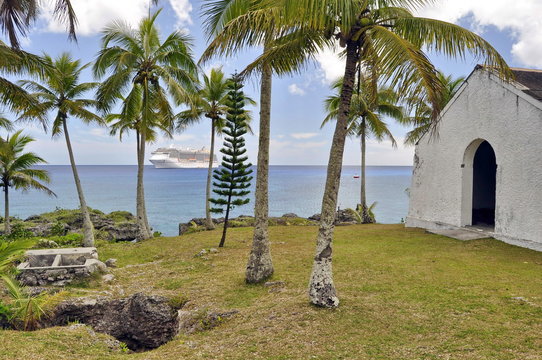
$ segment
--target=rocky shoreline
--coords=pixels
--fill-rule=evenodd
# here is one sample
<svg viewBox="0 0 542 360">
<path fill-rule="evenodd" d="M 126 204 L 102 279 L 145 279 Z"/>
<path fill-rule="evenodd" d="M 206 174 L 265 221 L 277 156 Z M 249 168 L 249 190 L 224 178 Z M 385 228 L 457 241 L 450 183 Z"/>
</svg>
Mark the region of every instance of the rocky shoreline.
<svg viewBox="0 0 542 360">
<path fill-rule="evenodd" d="M 55 211 L 38 215 L 33 215 L 23 220 L 15 218 L 11 218 L 12 226 L 12 232 L 17 234 L 13 236 L 18 236 L 17 231 L 21 237 L 41 237 L 45 238 L 54 237 L 62 237 L 71 234 L 82 234 L 83 223 L 81 214 L 79 210 L 56 209 Z M 95 231 L 95 235 L 97 239 L 109 241 L 132 241 L 136 239 L 137 233 L 137 225 L 135 216 L 129 212 L 125 211 L 115 211 L 107 214 L 95 209 L 90 209 L 90 215 Z M 3 234 L 3 227 L 1 227 L 0 234 Z M 1 221 L 3 224 L 3 217 Z"/>
<path fill-rule="evenodd" d="M 301 217 L 294 213 L 286 213 L 279 217 L 269 217 L 269 226 L 314 226 L 318 225 L 320 218 L 320 214 L 315 214 L 307 218 Z M 179 236 L 192 233 L 206 230 L 205 223 L 206 223 L 205 218 L 193 218 L 188 222 L 179 224 Z M 358 223 L 356 217 L 351 209 L 337 210 L 336 216 L 335 225 L 350 225 Z M 243 215 L 229 220 L 229 227 L 249 227 L 254 226 L 255 218 L 252 216 Z M 224 218 L 214 218 L 213 223 L 218 226 L 224 224 Z"/>
</svg>

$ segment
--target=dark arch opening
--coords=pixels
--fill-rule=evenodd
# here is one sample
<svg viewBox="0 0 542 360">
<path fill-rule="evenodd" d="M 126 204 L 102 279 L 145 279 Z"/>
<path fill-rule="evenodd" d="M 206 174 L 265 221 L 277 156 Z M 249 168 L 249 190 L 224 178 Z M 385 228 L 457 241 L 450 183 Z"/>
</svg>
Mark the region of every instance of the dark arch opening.
<svg viewBox="0 0 542 360">
<path fill-rule="evenodd" d="M 487 141 L 483 141 L 477 149 L 474 159 L 473 166 L 473 195 L 472 224 L 477 225 L 494 227 L 495 223 L 496 182 L 496 169 L 497 171 L 496 157 L 493 149 Z"/>
</svg>

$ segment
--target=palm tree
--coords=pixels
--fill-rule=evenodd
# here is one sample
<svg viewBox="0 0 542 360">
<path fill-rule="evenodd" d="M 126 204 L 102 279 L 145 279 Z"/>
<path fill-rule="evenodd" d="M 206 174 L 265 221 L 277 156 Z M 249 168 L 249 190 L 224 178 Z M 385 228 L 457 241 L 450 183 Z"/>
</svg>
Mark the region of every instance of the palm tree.
<svg viewBox="0 0 542 360">
<path fill-rule="evenodd" d="M 431 130 L 432 124 L 432 120 L 431 115 L 433 111 L 431 104 L 426 101 L 415 94 L 409 100 L 413 108 L 413 115 L 404 119 L 401 123 L 409 125 L 414 125 L 414 129 L 408 132 L 405 138 L 405 144 L 410 145 L 415 145 L 422 136 Z M 446 75 L 440 71 L 438 73 L 438 78 L 442 85 L 441 101 L 439 105 L 440 109 L 443 109 L 453 97 L 466 78 L 460 77 L 454 79 L 451 75 Z"/>
<path fill-rule="evenodd" d="M 64 134 L 70 162 L 79 199 L 83 222 L 83 244 L 87 247 L 94 247 L 94 231 L 77 168 L 75 162 L 74 154 L 68 130 L 68 120 L 70 116 L 77 118 L 88 124 L 94 122 L 102 125 L 103 119 L 88 109 L 96 106 L 96 100 L 84 98 L 84 94 L 96 87 L 98 83 L 88 82 L 79 82 L 81 72 L 89 66 L 89 64 L 84 65 L 78 60 L 73 60 L 69 54 L 64 53 L 54 59 L 47 55 L 44 56 L 44 62 L 48 68 L 43 77 L 42 84 L 35 81 L 25 80 L 19 82 L 23 87 L 33 92 L 33 96 L 39 101 L 38 106 L 30 108 L 23 112 L 20 118 L 24 120 L 37 119 L 47 126 L 47 118 L 50 112 L 55 112 L 55 118 L 52 125 L 51 131 L 53 138 Z"/>
<path fill-rule="evenodd" d="M 210 154 L 207 179 L 205 203 L 206 221 L 206 228 L 211 231 L 215 226 L 212 220 L 209 201 L 211 194 L 212 173 L 215 143 L 215 135 L 221 135 L 225 125 L 225 116 L 227 112 L 228 90 L 228 80 L 222 70 L 212 68 L 209 75 L 203 73 L 203 80 L 202 87 L 197 93 L 193 102 L 193 108 L 183 111 L 177 115 L 178 121 L 177 126 L 183 128 L 195 122 L 199 121 L 204 117 L 209 119 L 211 123 L 211 135 Z M 245 103 L 255 105 L 255 102 L 249 97 L 245 95 Z M 247 123 L 251 119 L 250 112 L 246 112 L 246 119 Z"/>
<path fill-rule="evenodd" d="M 366 196 L 366 141 L 368 137 L 372 136 L 378 141 L 382 141 L 387 138 L 391 141 L 393 147 L 397 146 L 396 142 L 387 125 L 382 118 L 384 115 L 390 117 L 398 121 L 402 121 L 403 115 L 403 109 L 397 105 L 399 96 L 390 88 L 383 87 L 378 91 L 370 88 L 378 85 L 368 77 L 363 75 L 360 67 L 358 71 L 357 90 L 353 95 L 351 104 L 349 121 L 348 136 L 360 137 L 361 153 L 361 176 L 360 201 L 358 208 L 361 215 L 361 223 L 374 223 L 375 219 L 371 214 L 367 205 Z M 340 94 L 343 84 L 342 78 L 332 84 L 332 88 L 337 93 L 325 99 L 325 107 L 328 114 L 322 123 L 321 128 L 327 123 L 338 118 L 338 113 L 340 101 Z M 375 97 L 370 95 L 376 93 Z"/>
<path fill-rule="evenodd" d="M 260 117 L 255 202 L 255 221 L 252 247 L 247 266 L 245 280 L 249 283 L 259 283 L 270 277 L 274 271 L 270 250 L 268 227 L 268 184 L 272 78 L 273 74 L 283 74 L 298 71 L 308 57 L 327 40 L 321 37 L 313 36 L 313 32 L 297 31 L 284 31 L 280 24 L 283 7 L 276 7 L 272 2 L 248 0 L 206 0 L 203 6 L 206 32 L 213 39 L 199 61 L 204 62 L 215 56 L 230 56 L 247 47 L 260 46 L 269 53 L 272 48 L 274 53 L 263 60 L 259 57 L 241 73 L 246 76 L 256 72 L 261 75 L 260 86 Z"/>
<path fill-rule="evenodd" d="M 17 112 L 37 105 L 35 99 L 19 86 L 13 83 L 8 77 L 13 76 L 20 76 L 24 74 L 37 75 L 43 75 L 47 67 L 42 58 L 38 56 L 16 49 L 11 48 L 0 40 L 0 75 L 0 105 L 10 111 Z"/>
<path fill-rule="evenodd" d="M 357 67 L 360 62 L 372 64 L 382 76 L 382 82 L 390 84 L 401 94 L 407 94 L 425 89 L 426 98 L 434 106 L 431 118 L 435 119 L 440 109 L 439 104 L 440 85 L 436 70 L 425 54 L 424 50 L 437 52 L 453 58 L 462 57 L 469 51 L 474 57 L 485 59 L 486 64 L 505 76 L 510 76 L 510 72 L 504 60 L 493 47 L 479 36 L 457 25 L 441 21 L 413 16 L 410 10 L 435 2 L 431 0 L 278 0 L 273 2 L 264 2 L 265 6 L 284 7 L 284 15 L 281 19 L 287 26 L 303 29 L 330 39 L 336 39 L 340 47 L 344 48 L 345 64 L 344 77 L 338 116 L 328 163 L 327 178 L 322 204 L 322 210 L 315 258 L 309 286 L 309 298 L 313 304 L 325 307 L 336 307 L 339 303 L 332 277 L 332 242 L 345 139 L 348 133 L 348 123 Z M 269 56 L 275 55 L 270 48 Z"/>
<path fill-rule="evenodd" d="M 158 128 L 165 129 L 168 136 L 173 130 L 175 117 L 168 95 L 173 99 L 175 105 L 191 101 L 191 94 L 195 92 L 197 80 L 197 67 L 193 59 L 190 38 L 178 31 L 170 34 L 162 43 L 155 22 L 159 12 L 142 20 L 135 30 L 126 23 L 118 21 L 111 24 L 103 31 L 102 48 L 93 66 L 95 76 L 102 79 L 109 70 L 109 76 L 98 89 L 97 96 L 102 112 L 108 113 L 121 96 L 126 97 L 122 104 L 121 116 L 124 122 L 132 123 L 131 128 L 136 130 L 138 148 L 137 203 L 136 209 L 139 231 L 138 240 L 148 239 L 152 236 L 146 213 L 143 182 L 145 151 L 145 146 L 151 137 L 151 132 Z"/>
<path fill-rule="evenodd" d="M 0 3 L 0 26 L 2 33 L 7 34 L 12 47 L 18 49 L 20 46 L 19 35 L 26 36 L 28 31 L 39 15 L 41 3 L 37 0 L 2 0 Z M 76 40 L 75 30 L 77 22 L 76 15 L 70 0 L 56 0 L 53 15 L 59 20 L 67 25 L 70 39 Z"/>
<path fill-rule="evenodd" d="M 4 234 L 10 234 L 11 230 L 10 226 L 9 203 L 9 188 L 26 191 L 32 189 L 43 191 L 49 195 L 57 196 L 42 182 L 49 183 L 50 179 L 47 170 L 36 169 L 32 169 L 33 166 L 47 163 L 44 159 L 31 152 L 24 152 L 25 146 L 34 141 L 31 136 L 22 135 L 22 129 L 4 139 L 0 138 L 0 171 L 1 181 L 0 185 L 4 192 L 5 206 L 4 229 Z"/>
</svg>

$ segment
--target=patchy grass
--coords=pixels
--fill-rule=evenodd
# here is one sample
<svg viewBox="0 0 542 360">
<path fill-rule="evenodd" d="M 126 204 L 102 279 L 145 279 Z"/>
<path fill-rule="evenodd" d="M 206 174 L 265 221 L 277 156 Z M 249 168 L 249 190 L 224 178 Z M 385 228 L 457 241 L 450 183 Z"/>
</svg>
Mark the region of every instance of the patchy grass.
<svg viewBox="0 0 542 360">
<path fill-rule="evenodd" d="M 0 331 L 2 342 L 0 357 L 4 359 L 125 359 L 392 359 L 542 359 L 542 253 L 511 246 L 494 240 L 458 241 L 395 225 L 355 225 L 335 228 L 334 273 L 341 304 L 337 310 L 318 309 L 308 304 L 306 291 L 312 263 L 316 227 L 279 226 L 270 228 L 273 257 L 276 273 L 273 279 L 286 282 L 281 288 L 244 284 L 243 276 L 252 237 L 252 228 L 231 228 L 225 247 L 216 254 L 194 257 L 202 248 L 216 247 L 220 237 L 219 231 L 195 233 L 174 238 L 159 238 L 136 244 L 102 244 L 99 249 L 101 259 L 117 258 L 119 267 L 113 271 L 116 279 L 111 285 L 101 284 L 73 291 L 124 296 L 141 291 L 169 296 L 174 302 L 189 300 L 186 306 L 192 309 L 239 310 L 238 314 L 212 330 L 190 335 L 181 335 L 159 349 L 141 354 L 125 354 L 110 350 L 98 340 L 91 340 L 82 333 L 64 328 L 48 329 L 31 333 Z"/>
</svg>

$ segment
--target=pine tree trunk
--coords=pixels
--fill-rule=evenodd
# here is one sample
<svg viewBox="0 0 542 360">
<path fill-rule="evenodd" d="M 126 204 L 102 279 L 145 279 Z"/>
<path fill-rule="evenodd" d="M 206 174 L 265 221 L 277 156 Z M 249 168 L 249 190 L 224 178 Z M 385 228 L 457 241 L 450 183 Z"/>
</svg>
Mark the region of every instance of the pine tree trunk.
<svg viewBox="0 0 542 360">
<path fill-rule="evenodd" d="M 357 45 L 348 41 L 346 50 L 347 54 L 344 81 L 341 93 L 341 99 L 339 107 L 339 112 L 330 153 L 327 170 L 327 176 L 322 205 L 321 217 L 317 239 L 316 253 L 309 285 L 309 297 L 312 304 L 324 307 L 338 307 L 339 301 L 333 281 L 332 264 L 332 245 L 338 193 L 340 184 L 345 139 L 347 134 L 348 118 L 356 73 L 356 66 L 358 58 Z"/>
<path fill-rule="evenodd" d="M 5 206 L 4 231 L 5 235 L 9 235 L 11 232 L 10 222 L 9 207 L 9 187 L 7 183 L 4 183 Z"/>
<path fill-rule="evenodd" d="M 212 180 L 213 164 L 215 141 L 215 124 L 216 120 L 211 118 L 211 137 L 210 156 L 208 170 L 207 178 L 205 203 L 206 219 L 206 229 L 211 230 L 216 229 L 211 216 L 210 205 L 209 200 L 211 196 L 211 188 Z"/>
<path fill-rule="evenodd" d="M 264 67 L 261 80 L 260 121 L 258 157 L 256 180 L 255 207 L 255 224 L 252 247 L 246 270 L 246 283 L 256 283 L 264 281 L 272 275 L 274 271 L 270 250 L 270 244 L 268 230 L 268 184 L 269 162 L 270 130 L 271 99 L 272 81 L 272 71 L 270 67 Z"/>
<path fill-rule="evenodd" d="M 138 229 L 138 234 L 137 241 L 145 240 L 151 238 L 150 230 L 148 224 L 146 212 L 145 202 L 144 187 L 144 168 L 145 148 L 146 140 L 144 132 L 143 132 L 138 135 L 140 136 L 138 154 L 138 162 L 136 198 L 136 213 Z"/>
<path fill-rule="evenodd" d="M 223 227 L 223 231 L 220 243 L 219 244 L 219 248 L 224 247 L 225 242 L 226 238 L 227 231 L 229 223 L 229 216 L 231 204 L 231 194 L 228 198 L 225 218 Z"/>
<path fill-rule="evenodd" d="M 82 214 L 83 222 L 83 247 L 94 247 L 94 231 L 87 205 L 85 200 L 83 191 L 75 161 L 72 148 L 67 126 L 66 119 L 63 119 L 63 129 L 68 150 L 70 162 L 73 174 L 78 195 L 80 203 L 80 209 Z"/>
</svg>

